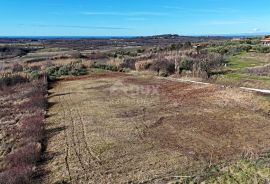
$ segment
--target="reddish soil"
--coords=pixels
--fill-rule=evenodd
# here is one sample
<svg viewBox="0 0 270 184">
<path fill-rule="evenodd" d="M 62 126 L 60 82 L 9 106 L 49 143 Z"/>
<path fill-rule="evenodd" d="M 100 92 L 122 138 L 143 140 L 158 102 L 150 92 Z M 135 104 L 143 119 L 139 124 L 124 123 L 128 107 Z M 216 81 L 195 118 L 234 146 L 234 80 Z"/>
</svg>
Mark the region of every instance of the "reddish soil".
<svg viewBox="0 0 270 184">
<path fill-rule="evenodd" d="M 49 161 L 45 168 L 52 171 L 45 179 L 45 183 L 146 183 L 168 183 L 171 177 L 201 174 L 202 170 L 212 164 L 239 159 L 243 156 L 255 155 L 263 152 L 270 148 L 270 117 L 256 111 L 259 105 L 255 103 L 256 96 L 236 89 L 227 89 L 212 85 L 207 86 L 203 85 L 175 82 L 116 73 L 104 73 L 69 79 L 73 82 L 58 82 L 52 90 L 50 101 L 56 104 L 49 111 L 48 125 L 50 129 L 66 128 L 49 140 L 47 152 L 60 152 L 59 156 L 55 156 L 53 160 Z M 124 83 L 115 87 L 116 93 L 107 93 L 116 82 Z M 149 89 L 158 89 L 154 94 L 147 95 Z"/>
<path fill-rule="evenodd" d="M 105 72 L 103 73 L 94 73 L 89 75 L 81 76 L 75 76 L 67 77 L 63 78 L 63 81 L 70 81 L 83 80 L 94 79 L 105 78 L 109 78 L 124 77 L 128 75 L 128 74 L 116 72 Z"/>
</svg>

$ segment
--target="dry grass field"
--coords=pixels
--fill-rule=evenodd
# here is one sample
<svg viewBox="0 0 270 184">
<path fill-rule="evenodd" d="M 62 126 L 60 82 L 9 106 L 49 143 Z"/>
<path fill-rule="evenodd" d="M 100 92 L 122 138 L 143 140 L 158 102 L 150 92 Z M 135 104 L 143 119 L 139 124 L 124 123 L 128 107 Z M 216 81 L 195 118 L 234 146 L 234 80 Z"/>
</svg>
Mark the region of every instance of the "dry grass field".
<svg viewBox="0 0 270 184">
<path fill-rule="evenodd" d="M 48 139 L 46 154 L 48 158 L 42 167 L 46 172 L 42 182 L 47 184 L 58 183 L 165 183 L 197 175 L 201 175 L 204 169 L 212 165 L 227 161 L 233 161 L 243 157 L 251 157 L 267 150 L 270 146 L 270 135 L 269 102 L 262 103 L 261 99 L 254 94 L 243 92 L 236 88 L 228 88 L 212 85 L 202 85 L 176 82 L 145 76 L 106 72 L 101 72 L 79 77 L 71 77 L 54 83 L 50 91 L 49 101 L 50 105 L 46 126 Z"/>
</svg>

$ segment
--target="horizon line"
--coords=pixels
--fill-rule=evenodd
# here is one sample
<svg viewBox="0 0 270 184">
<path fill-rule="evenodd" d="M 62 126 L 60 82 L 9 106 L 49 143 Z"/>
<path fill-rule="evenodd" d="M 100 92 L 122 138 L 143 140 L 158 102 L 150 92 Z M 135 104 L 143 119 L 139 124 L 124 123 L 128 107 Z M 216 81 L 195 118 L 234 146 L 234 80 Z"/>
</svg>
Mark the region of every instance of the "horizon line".
<svg viewBox="0 0 270 184">
<path fill-rule="evenodd" d="M 181 36 L 186 37 L 184 36 L 191 37 L 210 37 L 219 36 L 223 37 L 230 36 L 228 37 L 239 36 L 237 37 L 242 36 L 244 37 L 249 36 L 264 36 L 270 34 L 270 32 L 262 32 L 260 33 L 233 33 L 215 34 L 170 34 L 172 33 L 164 34 L 160 34 L 154 35 L 156 34 L 150 35 L 126 35 L 122 36 L 118 35 L 109 35 L 111 36 L 105 35 L 91 36 L 90 34 L 89 36 L 83 35 L 37 35 L 39 36 L 31 35 L 21 35 L 17 36 L 11 35 L 3 35 L 5 36 L 0 35 L 0 38 L 47 38 L 45 37 L 50 38 L 85 38 L 131 38 L 142 37 L 161 36 L 170 35 Z"/>
</svg>

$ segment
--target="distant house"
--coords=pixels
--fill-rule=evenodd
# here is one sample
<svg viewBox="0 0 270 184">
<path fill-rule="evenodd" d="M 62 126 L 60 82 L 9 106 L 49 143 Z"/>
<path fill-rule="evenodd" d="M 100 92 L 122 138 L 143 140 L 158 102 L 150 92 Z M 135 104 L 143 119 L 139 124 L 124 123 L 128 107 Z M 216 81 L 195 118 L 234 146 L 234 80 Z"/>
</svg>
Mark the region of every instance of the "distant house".
<svg viewBox="0 0 270 184">
<path fill-rule="evenodd" d="M 242 39 L 240 38 L 236 38 L 238 37 L 234 38 L 233 37 L 232 41 L 240 41 Z"/>
<path fill-rule="evenodd" d="M 270 37 L 266 37 L 268 38 L 263 38 L 265 39 L 261 40 L 262 44 L 266 46 L 270 46 Z"/>
</svg>

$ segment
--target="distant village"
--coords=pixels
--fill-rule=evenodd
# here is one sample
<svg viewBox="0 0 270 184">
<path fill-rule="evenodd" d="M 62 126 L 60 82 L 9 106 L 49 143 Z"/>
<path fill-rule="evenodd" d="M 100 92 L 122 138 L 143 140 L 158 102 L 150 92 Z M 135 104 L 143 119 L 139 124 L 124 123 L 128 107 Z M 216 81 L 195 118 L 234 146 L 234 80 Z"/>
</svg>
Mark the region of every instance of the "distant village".
<svg viewBox="0 0 270 184">
<path fill-rule="evenodd" d="M 266 46 L 270 46 L 270 36 L 265 36 L 267 37 L 263 37 L 265 38 L 261 40 L 262 44 Z"/>
</svg>

